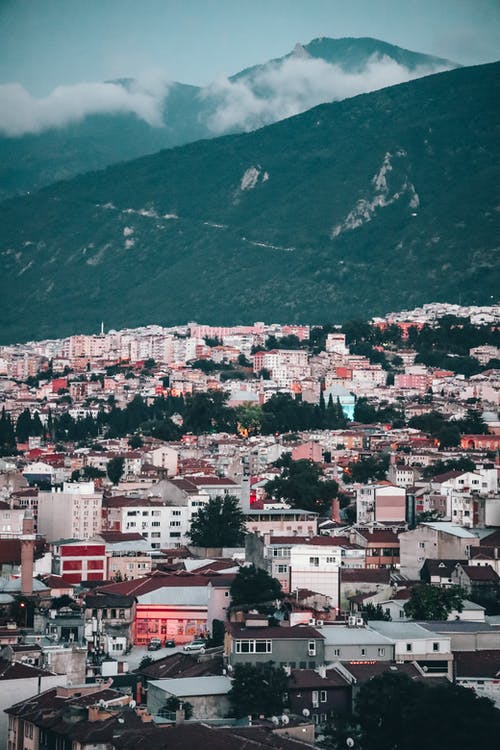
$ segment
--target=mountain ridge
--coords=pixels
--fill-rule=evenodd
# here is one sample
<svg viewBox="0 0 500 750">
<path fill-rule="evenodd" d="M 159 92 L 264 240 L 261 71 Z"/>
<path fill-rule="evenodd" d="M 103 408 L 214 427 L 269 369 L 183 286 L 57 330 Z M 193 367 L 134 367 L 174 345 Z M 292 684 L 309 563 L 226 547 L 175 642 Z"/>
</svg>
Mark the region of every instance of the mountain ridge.
<svg viewBox="0 0 500 750">
<path fill-rule="evenodd" d="M 194 318 L 212 323 L 241 323 L 261 319 L 313 323 L 373 315 L 438 299 L 486 304 L 498 290 L 498 110 L 496 106 L 500 63 L 453 70 L 313 109 L 252 133 L 200 141 L 44 188 L 38 194 L 10 200 L 0 206 L 3 236 L 0 246 L 3 265 L 4 341 L 93 330 L 102 318 L 113 328 L 156 322 L 173 325 Z"/>
<path fill-rule="evenodd" d="M 34 134 L 12 137 L 0 137 L 0 200 L 13 195 L 35 190 L 60 179 L 68 179 L 77 174 L 179 145 L 200 139 L 214 137 L 220 132 L 241 132 L 279 119 L 291 113 L 274 111 L 273 99 L 277 93 L 261 82 L 290 60 L 292 53 L 230 76 L 224 86 L 214 84 L 203 89 L 186 83 L 170 82 L 166 96 L 161 101 L 163 127 L 154 127 L 133 114 L 92 114 L 80 121 Z M 385 57 L 408 71 L 407 76 L 412 77 L 417 60 L 430 71 L 438 65 L 455 66 L 452 62 L 413 52 L 370 38 L 331 39 L 324 37 L 304 46 L 313 50 L 308 65 L 322 63 L 327 66 L 333 63 L 346 73 L 350 71 L 359 76 L 373 57 Z M 231 86 L 244 86 L 250 98 L 254 97 L 261 121 L 219 118 L 218 113 L 232 110 Z M 289 104 L 303 110 L 324 101 L 335 80 L 334 74 L 325 90 L 307 93 L 312 81 L 306 81 L 305 91 Z M 122 78 L 106 82 L 121 85 L 128 91 L 134 83 L 133 79 Z"/>
</svg>

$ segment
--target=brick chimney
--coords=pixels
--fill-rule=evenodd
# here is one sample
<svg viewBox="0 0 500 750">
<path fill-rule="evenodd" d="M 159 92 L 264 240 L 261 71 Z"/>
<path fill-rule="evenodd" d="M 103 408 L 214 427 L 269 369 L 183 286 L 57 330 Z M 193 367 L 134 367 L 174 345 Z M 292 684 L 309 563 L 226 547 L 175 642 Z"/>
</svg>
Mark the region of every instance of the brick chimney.
<svg viewBox="0 0 500 750">
<path fill-rule="evenodd" d="M 331 520 L 337 523 L 340 523 L 341 519 L 340 518 L 340 503 L 338 498 L 334 498 L 333 500 L 332 498 L 331 509 Z"/>
<path fill-rule="evenodd" d="M 35 537 L 34 530 L 34 522 L 31 510 L 27 509 L 25 512 L 22 523 L 22 534 L 20 538 L 21 544 L 21 593 L 29 597 L 33 592 L 33 576 L 34 554 Z"/>
</svg>

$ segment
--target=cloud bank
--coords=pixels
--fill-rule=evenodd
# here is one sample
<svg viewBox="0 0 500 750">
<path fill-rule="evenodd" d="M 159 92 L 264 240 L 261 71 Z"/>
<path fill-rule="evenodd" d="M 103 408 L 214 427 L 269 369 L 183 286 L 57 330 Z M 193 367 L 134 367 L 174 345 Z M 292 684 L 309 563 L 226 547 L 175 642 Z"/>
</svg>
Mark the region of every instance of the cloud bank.
<svg viewBox="0 0 500 750">
<path fill-rule="evenodd" d="M 234 81 L 224 78 L 205 88 L 201 94 L 205 100 L 214 99 L 217 103 L 208 120 L 208 126 L 216 135 L 235 129 L 251 130 L 297 114 L 319 104 L 343 99 L 437 72 L 445 68 L 425 66 L 412 71 L 387 56 L 371 58 L 362 72 L 352 73 L 345 72 L 341 67 L 316 58 L 293 55 L 278 63 L 271 64 L 259 70 L 249 78 Z"/>
<path fill-rule="evenodd" d="M 21 85 L 17 83 L 0 85 L 0 134 L 12 137 L 38 133 L 51 128 L 57 128 L 80 121 L 89 115 L 102 114 L 134 114 L 152 126 L 159 127 L 163 125 L 163 102 L 168 89 L 166 75 L 155 72 L 140 80 L 136 80 L 129 83 L 83 83 L 55 88 L 46 98 L 35 98 Z"/>
</svg>

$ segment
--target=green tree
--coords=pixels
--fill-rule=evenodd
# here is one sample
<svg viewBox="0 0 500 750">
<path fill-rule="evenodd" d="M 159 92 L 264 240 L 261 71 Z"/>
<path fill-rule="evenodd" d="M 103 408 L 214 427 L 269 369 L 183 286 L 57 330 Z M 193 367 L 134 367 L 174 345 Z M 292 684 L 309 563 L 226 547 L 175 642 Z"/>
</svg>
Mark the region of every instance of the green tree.
<svg viewBox="0 0 500 750">
<path fill-rule="evenodd" d="M 200 508 L 192 518 L 189 536 L 193 545 L 201 547 L 237 547 L 243 544 L 246 531 L 245 525 L 246 519 L 240 507 L 238 499 L 231 494 L 210 499 L 208 503 Z"/>
<path fill-rule="evenodd" d="M 380 603 L 375 605 L 371 603 L 367 603 L 364 607 L 362 612 L 365 622 L 370 620 L 383 621 L 391 621 L 391 616 L 389 612 L 383 609 Z"/>
<path fill-rule="evenodd" d="M 268 613 L 275 610 L 275 601 L 283 598 L 283 594 L 281 586 L 278 580 L 269 575 L 266 571 L 253 565 L 241 567 L 231 585 L 230 591 L 231 599 L 231 606 L 238 606 L 243 605 L 256 608 L 264 613 Z"/>
<path fill-rule="evenodd" d="M 385 480 L 390 460 L 388 455 L 374 455 L 354 461 L 349 461 L 347 469 L 344 473 L 344 481 L 348 482 L 355 482 L 366 483 L 372 481 L 376 481 Z"/>
<path fill-rule="evenodd" d="M 462 611 L 463 607 L 464 591 L 458 586 L 452 586 L 448 588 L 443 588 L 429 584 L 418 584 L 412 588 L 410 598 L 404 606 L 404 610 L 407 615 L 416 620 L 446 620 L 449 613 L 453 610 Z"/>
<path fill-rule="evenodd" d="M 274 667 L 272 661 L 258 666 L 243 664 L 236 665 L 234 669 L 232 687 L 228 695 L 231 703 L 234 714 L 237 718 L 249 715 L 258 715 L 263 714 L 268 717 L 281 714 L 286 705 L 285 697 L 288 679 L 283 669 Z"/>
<path fill-rule="evenodd" d="M 258 434 L 260 431 L 262 423 L 262 408 L 258 404 L 246 403 L 236 408 L 236 417 L 238 425 L 238 430 L 242 435 Z"/>
<path fill-rule="evenodd" d="M 116 485 L 118 484 L 124 472 L 124 458 L 121 456 L 117 456 L 110 459 L 107 465 L 107 475 L 111 482 Z"/>
<path fill-rule="evenodd" d="M 130 437 L 128 441 L 129 446 L 133 449 L 141 448 L 143 446 L 143 442 L 142 438 L 139 434 L 135 434 Z"/>
<path fill-rule="evenodd" d="M 212 623 L 212 631 L 211 635 L 207 640 L 207 648 L 212 648 L 222 646 L 224 642 L 225 629 L 224 622 L 218 619 L 214 619 Z"/>
<path fill-rule="evenodd" d="M 265 490 L 268 495 L 288 503 L 295 508 L 318 512 L 323 512 L 325 508 L 338 493 L 338 484 L 333 480 L 324 480 L 322 471 L 318 465 L 308 459 L 292 460 L 291 454 L 286 453 L 275 465 L 282 469 L 281 476 L 266 483 Z"/>
<path fill-rule="evenodd" d="M 184 712 L 185 718 L 187 720 L 191 718 L 193 714 L 193 707 L 191 703 L 182 701 L 176 696 L 172 694 L 167 700 L 165 704 L 165 709 L 167 712 L 174 713 L 181 708 Z"/>
<path fill-rule="evenodd" d="M 14 427 L 10 415 L 6 413 L 5 407 L 2 407 L 2 410 L 0 418 L 0 455 L 7 456 L 17 452 L 16 445 L 16 441 Z"/>
</svg>

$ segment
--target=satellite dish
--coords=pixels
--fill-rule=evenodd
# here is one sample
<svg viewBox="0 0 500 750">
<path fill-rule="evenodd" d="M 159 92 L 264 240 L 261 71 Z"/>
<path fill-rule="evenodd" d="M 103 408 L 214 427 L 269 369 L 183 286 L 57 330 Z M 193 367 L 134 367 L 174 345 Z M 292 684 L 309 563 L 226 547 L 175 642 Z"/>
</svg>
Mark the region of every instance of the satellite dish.
<svg viewBox="0 0 500 750">
<path fill-rule="evenodd" d="M 346 740 L 346 743 L 347 747 L 352 748 L 354 745 L 354 740 L 350 737 L 349 736 Z"/>
<path fill-rule="evenodd" d="M 100 709 L 107 707 L 106 706 L 106 702 L 102 699 L 100 699 L 98 703 Z"/>
<path fill-rule="evenodd" d="M 287 725 L 289 722 L 289 717 L 285 714 L 284 713 L 281 717 L 281 720 L 282 724 Z"/>
<path fill-rule="evenodd" d="M 310 716 L 310 712 L 309 709 L 305 708 L 302 711 L 303 716 L 307 718 L 308 717 Z"/>
<path fill-rule="evenodd" d="M 129 707 L 132 709 L 134 709 L 135 708 L 137 704 L 135 700 L 131 700 L 129 703 Z"/>
<path fill-rule="evenodd" d="M 273 715 L 271 718 L 272 723 L 277 726 L 278 724 L 279 726 L 279 718 L 277 716 Z"/>
</svg>

